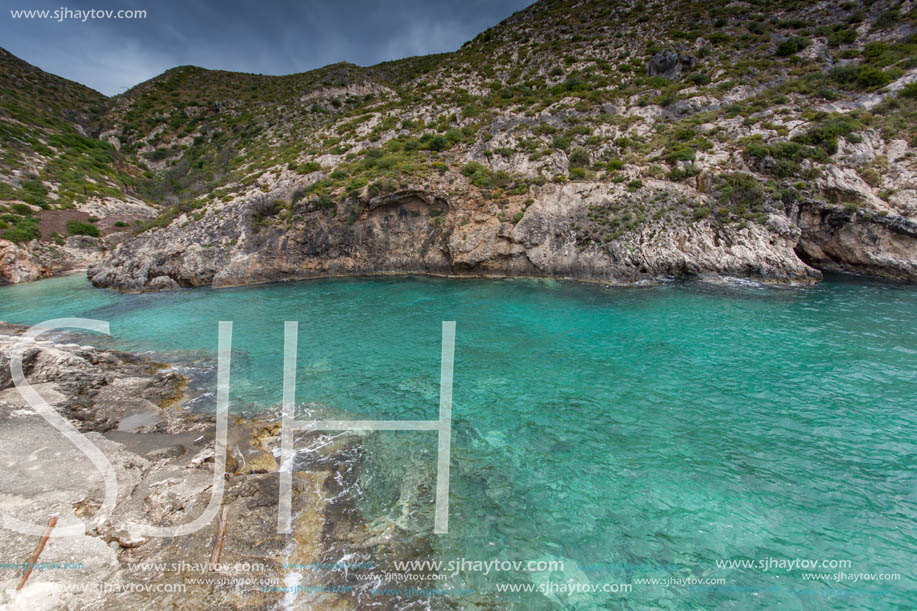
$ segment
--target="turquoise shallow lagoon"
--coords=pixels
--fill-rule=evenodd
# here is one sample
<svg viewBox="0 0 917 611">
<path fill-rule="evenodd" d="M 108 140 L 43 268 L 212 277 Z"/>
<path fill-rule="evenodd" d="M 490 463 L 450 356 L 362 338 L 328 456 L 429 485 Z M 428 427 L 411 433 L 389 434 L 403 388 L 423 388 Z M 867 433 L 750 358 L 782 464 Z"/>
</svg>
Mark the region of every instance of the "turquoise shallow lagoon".
<svg viewBox="0 0 917 611">
<path fill-rule="evenodd" d="M 522 594 L 500 595 L 521 609 L 915 609 L 917 600 L 917 287 L 835 280 L 805 290 L 680 284 L 634 289 L 529 280 L 453 280 L 415 277 L 329 280 L 216 290 L 198 289 L 156 294 L 120 294 L 91 288 L 84 278 L 75 276 L 0 288 L 0 320 L 29 324 L 63 316 L 108 320 L 117 348 L 215 358 L 218 320 L 234 320 L 231 408 L 250 413 L 281 401 L 283 320 L 299 320 L 298 402 L 318 404 L 365 419 L 436 419 L 438 412 L 441 320 L 456 320 L 450 532 L 437 540 L 439 559 L 564 561 L 564 573 L 459 573 L 451 583 L 493 592 L 499 583 L 632 584 L 630 593 Z M 435 475 L 434 433 L 377 433 L 360 488 L 368 518 L 395 512 L 401 475 L 418 464 Z M 899 573 L 898 581 L 804 581 L 801 569 L 718 569 L 715 561 L 768 559 L 850 560 L 846 573 Z M 668 565 L 678 568 L 614 574 L 576 571 L 577 564 Z M 769 592 L 697 591 L 677 580 L 720 578 L 731 588 L 772 588 Z M 829 590 L 880 590 L 884 593 L 831 594 Z M 416 519 L 432 527 L 433 507 Z"/>
</svg>

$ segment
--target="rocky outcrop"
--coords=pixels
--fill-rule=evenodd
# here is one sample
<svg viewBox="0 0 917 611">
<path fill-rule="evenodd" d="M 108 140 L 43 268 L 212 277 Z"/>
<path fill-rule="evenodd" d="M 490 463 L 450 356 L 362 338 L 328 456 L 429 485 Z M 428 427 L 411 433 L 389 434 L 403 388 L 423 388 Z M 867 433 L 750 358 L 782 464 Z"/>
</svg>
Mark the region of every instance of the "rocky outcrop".
<svg viewBox="0 0 917 611">
<path fill-rule="evenodd" d="M 784 216 L 775 214 L 763 225 L 722 225 L 710 220 L 653 221 L 625 236 L 607 241 L 585 229 L 594 210 L 615 200 L 638 199 L 621 186 L 596 183 L 541 186 L 531 202 L 502 213 L 493 204 L 437 190 L 407 189 L 384 195 L 340 202 L 333 211 L 305 201 L 289 210 L 288 220 L 264 223 L 262 200 L 236 202 L 188 224 L 177 222 L 119 245 L 107 259 L 89 269 L 88 275 L 96 286 L 139 291 L 195 286 L 226 286 L 346 274 L 423 273 L 457 275 L 513 275 L 566 278 L 622 284 L 633 284 L 709 274 L 743 277 L 778 283 L 811 283 L 821 276 L 794 253 L 800 230 Z"/>
<path fill-rule="evenodd" d="M 287 196 L 285 192 L 236 201 L 195 221 L 177 222 L 122 243 L 104 260 L 88 269 L 94 285 L 132 291 L 155 291 L 197 286 L 227 286 L 341 275 L 405 273 L 481 276 L 526 276 L 563 278 L 619 284 L 643 284 L 678 278 L 729 276 L 783 284 L 808 284 L 821 279 L 820 270 L 849 272 L 896 279 L 917 280 L 917 223 L 887 210 L 839 206 L 808 200 L 784 210 L 775 205 L 763 223 L 724 224 L 710 218 L 663 217 L 610 240 L 595 233 L 596 215 L 622 201 L 629 206 L 647 203 L 621 186 L 602 182 L 541 186 L 527 203 L 512 203 L 503 211 L 493 204 L 473 198 L 471 192 L 410 188 L 383 195 L 355 197 L 326 208 L 305 200 L 285 211 L 275 211 L 264 202 Z M 679 198 L 679 192 L 667 191 L 667 182 L 651 183 L 656 203 L 660 197 Z"/>
<path fill-rule="evenodd" d="M 0 239 L 0 285 L 30 281 L 51 275 L 50 270 L 39 262 L 28 249 L 6 240 Z"/>
<path fill-rule="evenodd" d="M 101 260 L 107 244 L 101 239 L 87 236 L 69 236 L 62 245 L 34 240 L 25 244 L 17 244 L 0 239 L 0 284 L 10 284 L 35 280 L 87 268 L 90 264 Z"/>
<path fill-rule="evenodd" d="M 803 203 L 794 217 L 802 232 L 796 249 L 802 259 L 812 265 L 824 270 L 871 275 L 910 281 L 917 281 L 917 223 L 902 216 L 896 216 L 850 207 L 834 206 L 816 202 Z"/>
<path fill-rule="evenodd" d="M 690 55 L 673 50 L 667 50 L 655 53 L 651 58 L 647 66 L 647 73 L 651 76 L 662 76 L 671 80 L 677 79 L 685 72 L 689 71 L 693 66 L 695 62 L 694 58 Z"/>
</svg>

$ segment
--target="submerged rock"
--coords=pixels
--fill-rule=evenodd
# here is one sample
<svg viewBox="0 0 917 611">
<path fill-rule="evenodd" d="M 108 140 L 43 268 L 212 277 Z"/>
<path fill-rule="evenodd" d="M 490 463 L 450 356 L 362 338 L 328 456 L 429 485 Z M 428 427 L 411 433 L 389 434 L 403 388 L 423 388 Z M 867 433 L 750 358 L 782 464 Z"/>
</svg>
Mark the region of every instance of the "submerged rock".
<svg viewBox="0 0 917 611">
<path fill-rule="evenodd" d="M 433 556 L 431 525 L 404 510 L 416 506 L 431 510 L 432 473 L 401 484 L 402 501 L 393 510 L 396 519 L 370 524 L 363 520 L 354 491 L 364 461 L 364 433 L 327 434 L 312 431 L 296 433 L 297 458 L 293 464 L 292 535 L 277 534 L 279 490 L 278 464 L 280 424 L 274 410 L 253 419 L 232 417 L 229 428 L 224 493 L 221 510 L 228 516 L 218 565 L 209 565 L 217 542 L 218 519 L 192 534 L 170 538 L 150 537 L 140 525 L 179 526 L 194 520 L 209 505 L 214 477 L 214 416 L 181 409 L 181 398 L 186 381 L 157 362 L 126 353 L 70 343 L 79 336 L 61 333 L 33 344 L 24 354 L 24 375 L 36 391 L 100 450 L 113 467 L 119 487 L 112 517 L 79 537 L 51 540 L 39 560 L 50 563 L 83 563 L 79 569 L 35 571 L 21 592 L 14 591 L 21 575 L 8 572 L 0 580 L 0 605 L 13 609 L 93 608 L 113 611 L 125 607 L 120 592 L 131 591 L 131 608 L 234 609 L 301 608 L 354 609 L 381 602 L 371 588 L 405 586 L 386 577 L 393 561 Z M 5 476 L 0 483 L 0 511 L 42 525 L 55 514 L 61 526 L 88 520 L 101 508 L 105 488 L 99 471 L 74 445 L 63 439 L 24 401 L 8 375 L 0 378 L 0 448 Z M 0 532 L 0 555 L 13 561 L 34 548 L 34 539 L 5 529 Z M 9 356 L 24 327 L 0 323 L 0 373 L 9 371 Z M 374 572 L 347 570 L 311 570 L 305 567 L 344 560 L 379 568 Z M 417 604 L 418 598 L 386 597 L 383 608 Z M 412 581 L 413 587 L 436 587 L 435 579 Z M 85 591 L 66 592 L 68 585 L 90 584 Z M 21 458 L 25 447 L 30 454 L 26 465 Z"/>
</svg>

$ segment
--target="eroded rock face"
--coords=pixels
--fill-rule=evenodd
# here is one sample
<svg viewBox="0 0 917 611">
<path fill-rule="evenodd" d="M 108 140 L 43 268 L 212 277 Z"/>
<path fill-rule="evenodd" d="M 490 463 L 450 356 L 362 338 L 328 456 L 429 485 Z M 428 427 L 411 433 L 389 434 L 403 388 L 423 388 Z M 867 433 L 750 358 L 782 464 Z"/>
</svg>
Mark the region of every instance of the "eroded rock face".
<svg viewBox="0 0 917 611">
<path fill-rule="evenodd" d="M 911 281 L 917 280 L 917 223 L 901 216 L 884 215 L 876 212 L 810 202 L 802 205 L 795 218 L 802 232 L 796 250 L 804 260 L 825 270 L 858 273 Z"/>
<path fill-rule="evenodd" d="M 651 76 L 659 75 L 672 80 L 679 78 L 681 74 L 690 70 L 694 64 L 694 58 L 690 55 L 673 50 L 668 50 L 655 53 L 650 60 L 647 66 L 647 73 Z"/>
<path fill-rule="evenodd" d="M 39 226 L 44 237 L 17 244 L 0 238 L 0 285 L 25 282 L 85 269 L 91 264 L 99 261 L 107 250 L 113 245 L 129 237 L 128 222 L 155 216 L 156 210 L 138 199 L 128 197 L 124 199 L 91 197 L 81 204 L 77 211 L 95 216 L 102 229 L 102 238 L 83 235 L 69 235 L 64 238 L 54 232 L 66 232 L 60 224 L 63 217 L 57 216 L 66 212 L 59 210 L 42 210 L 34 206 L 31 213 L 41 221 Z M 126 230 L 109 233 L 119 221 Z"/>
<path fill-rule="evenodd" d="M 50 275 L 50 270 L 40 264 L 37 260 L 27 249 L 7 240 L 0 239 L 0 285 L 5 284 L 32 281 Z"/>
<path fill-rule="evenodd" d="M 206 285 L 224 286 L 348 274 L 419 273 L 462 275 L 514 275 L 569 278 L 614 283 L 641 283 L 706 274 L 743 277 L 778 283 L 812 283 L 821 275 L 799 259 L 794 251 L 800 231 L 786 216 L 777 215 L 765 225 L 721 226 L 711 221 L 651 221 L 629 236 L 601 244 L 585 229 L 592 208 L 631 197 L 624 186 L 604 183 L 576 183 L 540 187 L 532 201 L 509 220 L 488 203 L 436 190 L 406 189 L 390 194 L 338 203 L 333 211 L 302 203 L 291 211 L 292 220 L 267 224 L 260 222 L 263 206 L 255 202 L 237 202 L 184 226 L 183 222 L 141 235 L 118 246 L 107 259 L 89 269 L 89 277 L 96 286 L 142 291 Z"/>
<path fill-rule="evenodd" d="M 85 269 L 90 263 L 101 261 L 106 243 L 98 238 L 83 236 L 70 236 L 63 245 L 34 240 L 26 244 L 16 244 L 0 238 L 0 285 L 32 281 L 79 269 Z"/>
</svg>

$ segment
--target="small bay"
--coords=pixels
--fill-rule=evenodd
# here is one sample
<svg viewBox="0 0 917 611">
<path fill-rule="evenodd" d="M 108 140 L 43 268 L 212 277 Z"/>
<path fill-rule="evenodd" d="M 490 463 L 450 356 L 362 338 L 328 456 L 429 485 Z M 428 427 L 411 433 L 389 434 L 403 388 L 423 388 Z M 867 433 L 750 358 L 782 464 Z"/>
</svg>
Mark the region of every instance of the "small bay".
<svg viewBox="0 0 917 611">
<path fill-rule="evenodd" d="M 563 561 L 563 573 L 459 572 L 449 584 L 493 592 L 497 583 L 632 584 L 629 594 L 506 594 L 525 608 L 803 609 L 814 608 L 915 608 L 914 550 L 917 521 L 917 287 L 837 278 L 803 289 L 677 283 L 647 288 L 619 288 L 541 280 L 448 279 L 420 277 L 348 278 L 214 290 L 198 289 L 151 294 L 123 294 L 92 288 L 82 276 L 71 276 L 0 288 L 0 320 L 28 325 L 63 316 L 108 320 L 112 336 L 87 341 L 198 365 L 206 382 L 216 354 L 218 321 L 234 321 L 230 409 L 248 414 L 276 407 L 282 396 L 283 322 L 299 321 L 297 403 L 327 407 L 355 419 L 432 420 L 438 415 L 441 321 L 456 320 L 450 532 L 436 539 L 438 559 Z M 399 486 L 410 471 L 420 480 L 435 476 L 436 438 L 429 431 L 373 434 L 359 492 L 367 520 L 398 513 Z M 900 573 L 900 580 L 834 583 L 802 580 L 804 570 L 716 568 L 718 559 L 849 559 L 848 573 Z M 888 588 L 888 594 L 850 598 L 792 594 L 787 588 Z M 780 592 L 694 591 L 680 580 L 722 578 L 732 588 L 782 587 Z M 612 573 L 576 570 L 576 566 L 595 565 L 667 565 L 668 569 Z M 432 504 L 414 519 L 432 530 Z M 204 394 L 194 409 L 213 409 L 212 397 Z M 669 579 L 669 583 L 636 583 L 645 578 Z"/>
</svg>

